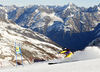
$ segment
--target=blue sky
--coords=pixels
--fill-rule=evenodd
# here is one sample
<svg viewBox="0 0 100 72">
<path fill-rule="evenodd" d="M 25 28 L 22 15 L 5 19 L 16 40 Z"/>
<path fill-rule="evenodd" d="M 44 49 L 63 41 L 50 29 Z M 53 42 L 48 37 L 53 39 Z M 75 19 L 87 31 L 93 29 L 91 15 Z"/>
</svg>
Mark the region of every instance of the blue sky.
<svg viewBox="0 0 100 72">
<path fill-rule="evenodd" d="M 62 5 L 60 6 L 65 5 L 71 2 L 72 3 L 76 4 L 78 6 L 83 7 L 81 6 L 88 7 L 92 6 L 93 8 L 94 5 L 98 5 L 100 2 L 100 0 L 0 0 L 0 4 L 5 5 L 14 5 L 21 6 L 34 5 Z"/>
</svg>

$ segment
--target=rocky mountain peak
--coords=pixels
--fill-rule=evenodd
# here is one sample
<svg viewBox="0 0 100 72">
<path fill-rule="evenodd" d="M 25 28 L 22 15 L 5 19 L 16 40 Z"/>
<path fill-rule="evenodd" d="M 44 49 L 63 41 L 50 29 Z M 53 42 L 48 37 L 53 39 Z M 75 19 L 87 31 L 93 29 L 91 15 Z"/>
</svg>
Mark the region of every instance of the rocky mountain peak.
<svg viewBox="0 0 100 72">
<path fill-rule="evenodd" d="M 75 4 L 70 2 L 69 4 L 68 2 L 68 6 L 75 6 Z"/>
<path fill-rule="evenodd" d="M 98 5 L 100 8 L 100 3 Z"/>
<path fill-rule="evenodd" d="M 0 4 L 0 7 L 4 5 Z"/>
<path fill-rule="evenodd" d="M 75 8 L 77 6 L 73 3 L 68 3 L 68 4 L 63 6 L 63 7 L 71 9 L 69 8 Z"/>
</svg>

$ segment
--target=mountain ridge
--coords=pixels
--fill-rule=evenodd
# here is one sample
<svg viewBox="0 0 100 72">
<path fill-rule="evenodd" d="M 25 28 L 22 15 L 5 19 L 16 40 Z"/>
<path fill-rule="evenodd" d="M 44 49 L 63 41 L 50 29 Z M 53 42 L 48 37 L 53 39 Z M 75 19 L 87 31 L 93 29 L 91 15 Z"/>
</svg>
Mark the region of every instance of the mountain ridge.
<svg viewBox="0 0 100 72">
<path fill-rule="evenodd" d="M 69 41 L 68 37 L 69 38 L 72 34 L 78 33 L 82 33 L 86 32 L 93 31 L 96 26 L 97 26 L 100 21 L 100 10 L 99 12 L 100 7 L 99 5 L 95 5 L 97 6 L 87 8 L 83 7 L 79 7 L 72 3 L 69 3 L 69 4 L 62 6 L 58 6 L 40 5 L 41 6 L 37 5 L 33 5 L 20 7 L 14 6 L 5 6 L 5 10 L 6 8 L 7 10 L 8 19 L 11 19 L 12 20 L 19 25 L 23 27 L 32 29 L 32 30 L 40 33 L 45 35 L 51 39 L 52 40 L 59 44 L 59 45 L 67 47 L 72 49 L 77 50 L 77 47 L 72 46 L 75 45 L 75 44 L 74 38 L 75 39 L 76 37 L 78 40 L 77 36 L 72 38 L 72 41 Z M 72 43 L 72 44 L 73 45 L 68 46 L 69 43 L 67 42 L 69 42 Z M 79 41 L 82 41 L 82 37 L 81 38 L 80 36 Z M 79 46 L 79 44 L 76 45 Z"/>
</svg>

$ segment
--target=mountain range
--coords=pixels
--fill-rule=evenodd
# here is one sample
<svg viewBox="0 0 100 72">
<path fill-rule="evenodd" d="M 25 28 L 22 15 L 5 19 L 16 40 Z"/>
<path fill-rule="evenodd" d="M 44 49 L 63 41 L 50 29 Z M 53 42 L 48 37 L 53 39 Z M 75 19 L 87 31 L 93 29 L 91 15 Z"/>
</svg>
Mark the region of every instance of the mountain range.
<svg viewBox="0 0 100 72">
<path fill-rule="evenodd" d="M 59 44 L 60 46 L 69 48 L 70 49 L 73 51 L 80 50 L 84 49 L 90 42 L 100 36 L 94 37 L 96 36 L 95 33 L 98 28 L 100 20 L 100 4 L 96 5 L 93 7 L 86 8 L 84 7 L 79 7 L 76 5 L 72 3 L 70 3 L 68 4 L 63 6 L 53 5 L 55 6 L 45 5 L 31 5 L 27 6 L 19 7 L 15 5 L 7 6 L 0 5 L 0 17 L 2 18 L 9 19 L 13 22 L 14 22 L 19 25 L 25 28 L 27 28 L 37 32 L 43 34 L 48 37 L 53 41 Z"/>
</svg>

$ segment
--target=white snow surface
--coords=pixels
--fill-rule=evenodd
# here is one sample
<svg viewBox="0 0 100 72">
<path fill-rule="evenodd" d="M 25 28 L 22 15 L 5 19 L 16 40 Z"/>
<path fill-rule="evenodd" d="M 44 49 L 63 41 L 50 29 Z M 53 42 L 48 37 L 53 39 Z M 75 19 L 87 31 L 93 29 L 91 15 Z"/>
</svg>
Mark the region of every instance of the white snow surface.
<svg viewBox="0 0 100 72">
<path fill-rule="evenodd" d="M 76 51 L 72 57 L 71 58 L 61 59 L 49 61 L 46 62 L 34 63 L 30 65 L 24 65 L 24 68 L 23 66 L 19 66 L 16 68 L 17 67 L 2 68 L 1 67 L 0 72 L 29 72 L 27 71 L 32 72 L 99 72 L 100 70 L 100 48 L 98 47 L 86 47 L 84 51 Z M 62 63 L 53 65 L 48 65 L 49 62 L 53 62 L 55 61 L 59 61 L 57 62 L 61 61 L 59 62 L 64 62 L 66 63 Z M 72 60 L 73 59 L 75 60 Z M 75 61 L 76 60 L 78 61 Z"/>
</svg>

